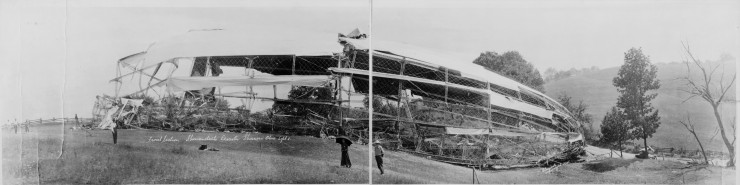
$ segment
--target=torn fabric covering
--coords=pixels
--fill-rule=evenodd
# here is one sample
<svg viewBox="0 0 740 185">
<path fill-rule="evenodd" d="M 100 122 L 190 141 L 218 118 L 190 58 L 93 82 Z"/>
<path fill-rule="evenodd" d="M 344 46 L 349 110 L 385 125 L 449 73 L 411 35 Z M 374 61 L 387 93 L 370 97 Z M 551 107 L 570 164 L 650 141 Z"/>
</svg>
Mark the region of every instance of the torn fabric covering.
<svg viewBox="0 0 740 185">
<path fill-rule="evenodd" d="M 495 84 L 504 87 L 514 90 L 524 89 L 547 99 L 557 104 L 557 101 L 536 90 L 511 79 L 494 72 L 488 70 L 483 67 L 471 62 L 481 53 L 461 53 L 434 51 L 424 48 L 408 44 L 390 41 L 386 41 L 374 39 L 372 40 L 374 50 L 385 51 L 399 55 L 405 56 L 422 61 L 419 64 L 436 68 L 442 66 L 456 70 L 461 71 L 461 76 Z M 361 39 L 339 38 L 339 40 L 347 42 L 357 49 L 369 49 L 368 40 Z M 557 106 L 563 106 L 558 103 Z M 412 60 L 408 62 L 416 62 Z"/>
<path fill-rule="evenodd" d="M 129 67 L 132 68 L 136 68 L 143 60 L 144 62 L 144 56 L 146 56 L 146 52 L 145 51 L 130 55 L 120 59 L 118 62 L 123 66 Z"/>
<path fill-rule="evenodd" d="M 374 50 L 385 51 L 423 61 L 423 65 L 434 67 L 442 66 L 461 71 L 463 77 L 467 77 L 486 82 L 494 83 L 501 86 L 512 89 L 518 89 L 520 83 L 485 69 L 481 66 L 471 63 L 476 58 L 470 58 L 472 56 L 474 57 L 478 55 L 476 54 L 471 55 L 451 54 L 459 57 L 441 55 L 439 51 L 431 51 L 428 49 L 408 44 L 388 41 L 376 40 L 372 40 Z M 368 41 L 360 39 L 340 38 L 342 40 L 351 44 L 357 49 L 368 49 Z M 463 61 L 466 57 L 471 59 Z M 414 61 L 406 61 L 410 63 Z"/>
<path fill-rule="evenodd" d="M 359 29 L 360 28 L 355 28 L 355 29 L 346 35 L 340 33 L 340 37 L 343 37 L 355 39 L 364 39 L 368 36 L 367 35 L 362 33 Z"/>
<path fill-rule="evenodd" d="M 487 93 L 485 90 L 452 83 L 446 83 L 442 81 L 439 81 L 427 79 L 408 76 L 386 73 L 377 72 L 373 73 L 374 78 L 375 77 L 387 78 L 400 80 L 404 80 L 416 82 L 432 84 L 437 85 L 446 85 L 453 88 L 457 88 L 476 92 L 481 93 Z M 359 69 L 339 68 L 329 68 L 330 71 L 341 73 L 357 74 L 364 75 L 368 75 L 368 71 Z"/>
<path fill-rule="evenodd" d="M 534 136 L 539 134 L 535 133 L 521 132 L 509 130 L 493 129 L 481 129 L 461 128 L 449 127 L 445 127 L 445 130 L 446 134 L 467 135 L 485 135 L 508 136 Z"/>
<path fill-rule="evenodd" d="M 149 66 L 175 58 L 186 57 L 213 56 L 235 56 L 258 55 L 286 55 L 309 56 L 331 56 L 335 52 L 341 51 L 341 46 L 333 41 L 336 37 L 336 33 L 330 32 L 312 32 L 300 34 L 289 33 L 294 30 L 273 30 L 261 28 L 255 28 L 246 30 L 224 30 L 220 29 L 208 30 L 192 30 L 181 35 L 156 42 L 150 45 L 146 52 L 141 54 L 145 58 L 141 62 L 140 66 Z"/>
<path fill-rule="evenodd" d="M 117 111 L 118 113 L 119 107 L 117 106 L 113 106 L 113 108 L 109 109 L 106 114 L 101 123 L 99 123 L 98 127 L 102 129 L 109 129 L 111 130 L 115 128 L 116 126 L 115 122 L 113 120 L 113 113 L 114 115 Z"/>
<path fill-rule="evenodd" d="M 450 134 L 469 135 L 486 135 L 490 134 L 489 129 L 471 129 L 461 128 L 447 127 L 445 128 L 446 134 Z"/>
<path fill-rule="evenodd" d="M 583 136 L 581 134 L 577 133 L 563 133 L 547 132 L 543 132 L 537 136 L 541 139 L 548 141 L 555 142 L 566 142 L 570 143 L 578 141 L 583 140 Z"/>
<path fill-rule="evenodd" d="M 574 138 L 572 135 L 568 141 L 569 143 L 578 141 L 582 141 L 584 139 L 582 134 L 577 134 Z"/>
<path fill-rule="evenodd" d="M 583 140 L 583 136 L 578 133 L 567 133 L 545 132 L 538 133 L 530 132 L 520 132 L 511 130 L 493 129 L 475 129 L 465 128 L 445 127 L 446 134 L 463 135 L 483 135 L 506 136 L 535 136 L 540 139 L 545 141 L 554 142 L 561 142 L 559 143 L 568 142 L 570 143 L 578 141 Z"/>
<path fill-rule="evenodd" d="M 532 105 L 521 101 L 516 100 L 512 100 L 510 105 L 505 106 L 503 107 L 511 108 L 517 110 L 535 115 L 543 118 L 550 119 L 552 118 L 553 112 L 541 107 Z"/>
<path fill-rule="evenodd" d="M 527 103 L 516 100 L 510 99 L 510 98 L 500 94 L 482 89 L 475 88 L 451 83 L 447 83 L 439 81 L 432 80 L 394 74 L 380 73 L 377 72 L 372 75 L 378 77 L 412 81 L 417 82 L 433 84 L 438 85 L 447 85 L 450 87 L 463 89 L 481 93 L 486 93 L 490 95 L 490 102 L 495 105 L 502 107 L 520 111 L 528 113 L 539 116 L 545 118 L 552 118 L 553 112 L 541 107 L 531 105 Z M 330 68 L 331 71 L 341 73 L 346 73 L 367 75 L 369 73 L 365 70 L 354 69 L 336 68 Z"/>
<path fill-rule="evenodd" d="M 551 119 L 554 112 L 541 107 L 536 106 L 517 100 L 512 99 L 503 95 L 493 92 L 489 92 L 490 102 L 495 105 L 502 107 L 520 111 L 532 114 L 540 117 L 545 118 Z"/>
<path fill-rule="evenodd" d="M 208 77 L 171 77 L 164 83 L 167 87 L 167 90 L 171 92 L 177 92 L 191 90 L 199 90 L 204 88 L 234 86 L 252 86 L 275 85 L 287 85 L 310 86 L 317 87 L 325 85 L 331 78 L 331 76 L 325 75 L 282 75 L 278 76 L 266 75 L 260 75 L 255 77 L 243 76 Z"/>
<path fill-rule="evenodd" d="M 537 95 L 542 98 L 546 99 L 548 103 L 561 109 L 566 109 L 555 100 L 540 92 L 509 78 L 488 70 L 483 67 L 471 62 L 475 58 L 465 61 L 459 60 L 472 56 L 477 56 L 477 53 L 465 54 L 460 54 L 448 52 L 443 52 L 433 51 L 423 48 L 403 43 L 378 40 L 373 40 L 373 50 L 386 51 L 396 54 L 410 57 L 422 61 L 407 60 L 407 62 L 417 63 L 419 65 L 428 66 L 436 68 L 442 66 L 456 70 L 461 71 L 461 76 L 467 77 L 494 84 L 517 91 L 525 91 Z M 510 99 L 503 95 L 487 91 L 491 100 L 492 104 L 503 107 L 529 113 L 541 117 L 551 119 L 554 112 L 550 110 L 519 101 Z M 344 41 L 350 44 L 357 49 L 368 49 L 368 41 L 362 39 L 340 38 L 340 41 Z M 384 53 L 376 52 L 382 55 Z M 439 53 L 447 53 L 443 55 Z"/>
</svg>

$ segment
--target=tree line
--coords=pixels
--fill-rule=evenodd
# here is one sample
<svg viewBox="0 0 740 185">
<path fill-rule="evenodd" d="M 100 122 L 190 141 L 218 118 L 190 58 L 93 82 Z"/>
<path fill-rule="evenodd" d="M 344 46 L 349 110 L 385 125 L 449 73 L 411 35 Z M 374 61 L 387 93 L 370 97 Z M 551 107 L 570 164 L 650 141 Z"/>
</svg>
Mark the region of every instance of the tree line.
<svg viewBox="0 0 740 185">
<path fill-rule="evenodd" d="M 599 67 L 593 66 L 591 67 L 578 69 L 574 68 L 571 68 L 567 70 L 563 70 L 561 71 L 551 67 L 546 70 L 543 74 L 545 83 L 551 82 L 570 77 L 601 70 Z"/>
<path fill-rule="evenodd" d="M 577 103 L 571 101 L 571 97 L 563 94 L 558 97 L 558 101 L 572 113 L 576 119 L 582 123 L 581 130 L 585 137 L 587 143 L 596 143 L 620 149 L 628 140 L 643 140 L 643 151 L 636 157 L 647 158 L 649 150 L 647 142 L 648 138 L 652 138 L 661 124 L 661 119 L 658 110 L 654 108 L 651 102 L 659 95 L 655 92 L 660 88 L 660 82 L 657 78 L 657 68 L 643 52 L 641 48 L 630 48 L 624 55 L 624 61 L 612 83 L 617 89 L 620 94 L 615 105 L 606 114 L 602 120 L 601 130 L 597 131 L 593 128 L 593 117 L 586 113 L 588 106 L 581 101 Z M 696 59 L 687 45 L 683 45 L 687 56 L 683 63 L 687 66 L 685 76 L 679 79 L 685 83 L 682 91 L 690 95 L 687 99 L 698 98 L 708 103 L 712 109 L 722 140 L 731 156 L 727 166 L 734 166 L 735 121 L 723 122 L 719 107 L 723 103 L 735 103 L 734 96 L 726 93 L 732 89 L 737 75 L 733 73 L 731 78 L 726 78 L 724 67 L 722 63 L 713 63 Z M 579 70 L 574 68 L 564 71 L 558 71 L 552 68 L 545 71 L 544 80 L 541 74 L 516 51 L 509 51 L 502 54 L 496 52 L 488 51 L 483 53 L 473 62 L 490 70 L 513 79 L 540 91 L 545 92 L 543 83 L 581 74 L 599 70 L 597 67 L 585 68 Z M 701 149 L 707 163 L 706 154 L 688 114 L 686 120 L 679 122 L 696 140 Z M 733 60 L 732 56 L 723 53 L 720 61 Z M 692 75 L 692 70 L 700 72 L 698 78 Z M 731 133 L 726 133 L 726 127 L 730 127 Z"/>
</svg>

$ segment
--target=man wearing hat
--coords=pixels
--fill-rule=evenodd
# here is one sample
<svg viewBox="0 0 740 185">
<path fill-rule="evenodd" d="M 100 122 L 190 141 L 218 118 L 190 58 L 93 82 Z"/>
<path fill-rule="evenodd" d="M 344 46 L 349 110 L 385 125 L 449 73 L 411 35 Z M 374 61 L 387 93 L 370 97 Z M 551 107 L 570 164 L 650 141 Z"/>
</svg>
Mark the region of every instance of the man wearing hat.
<svg viewBox="0 0 740 185">
<path fill-rule="evenodd" d="M 373 142 L 374 148 L 374 152 L 376 161 L 381 175 L 384 174 L 383 167 L 383 162 L 382 158 L 384 154 L 384 152 L 383 148 L 380 144 L 380 141 L 377 140 Z"/>
</svg>

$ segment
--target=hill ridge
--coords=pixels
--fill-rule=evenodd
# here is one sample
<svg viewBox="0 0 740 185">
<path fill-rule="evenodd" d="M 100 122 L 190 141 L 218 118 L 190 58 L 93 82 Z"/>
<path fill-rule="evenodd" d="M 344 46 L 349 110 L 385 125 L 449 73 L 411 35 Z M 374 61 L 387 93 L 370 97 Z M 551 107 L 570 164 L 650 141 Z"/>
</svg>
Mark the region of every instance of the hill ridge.
<svg viewBox="0 0 740 185">
<path fill-rule="evenodd" d="M 698 97 L 683 101 L 690 96 L 679 89 L 684 87 L 684 82 L 678 79 L 686 74 L 686 64 L 673 62 L 674 63 L 661 63 L 655 64 L 658 69 L 658 78 L 662 86 L 656 92 L 658 96 L 650 103 L 658 110 L 661 117 L 661 124 L 656 133 L 648 140 L 648 144 L 660 147 L 669 147 L 689 149 L 698 149 L 698 145 L 693 137 L 687 137 L 689 133 L 677 122 L 686 119 L 685 115 L 690 115 L 702 142 L 708 150 L 727 152 L 719 136 L 715 136 L 718 129 L 713 113 L 709 104 Z M 568 77 L 547 83 L 545 87 L 548 96 L 557 97 L 563 93 L 573 97 L 573 101 L 582 101 L 588 106 L 587 113 L 594 115 L 594 127 L 598 132 L 603 117 L 610 107 L 615 106 L 619 94 L 612 84 L 612 80 L 617 74 L 619 67 L 612 67 L 580 75 Z M 721 106 L 724 121 L 732 121 L 735 116 L 735 108 L 734 104 L 727 103 Z M 735 69 L 735 63 L 727 60 L 724 64 L 726 69 Z M 698 70 L 693 70 L 691 76 L 701 75 Z M 735 93 L 734 88 L 727 94 L 734 98 Z M 733 73 L 726 73 L 724 78 L 731 78 Z M 732 133 L 731 128 L 726 128 L 727 133 Z"/>
</svg>

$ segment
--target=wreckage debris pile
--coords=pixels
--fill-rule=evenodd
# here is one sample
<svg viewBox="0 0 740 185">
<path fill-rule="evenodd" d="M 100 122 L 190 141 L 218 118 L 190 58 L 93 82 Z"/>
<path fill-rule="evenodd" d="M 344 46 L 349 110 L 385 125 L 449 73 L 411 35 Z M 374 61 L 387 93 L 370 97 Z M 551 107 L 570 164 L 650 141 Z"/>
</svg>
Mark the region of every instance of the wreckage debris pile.
<svg viewBox="0 0 740 185">
<path fill-rule="evenodd" d="M 538 161 L 537 164 L 538 165 L 542 167 L 547 167 L 561 164 L 565 163 L 582 162 L 586 160 L 582 158 L 586 156 L 586 152 L 584 148 L 585 147 L 577 146 L 572 146 L 570 147 L 569 147 L 564 151 L 556 155 L 549 158 Z"/>
</svg>

